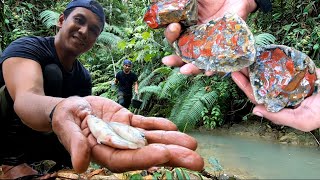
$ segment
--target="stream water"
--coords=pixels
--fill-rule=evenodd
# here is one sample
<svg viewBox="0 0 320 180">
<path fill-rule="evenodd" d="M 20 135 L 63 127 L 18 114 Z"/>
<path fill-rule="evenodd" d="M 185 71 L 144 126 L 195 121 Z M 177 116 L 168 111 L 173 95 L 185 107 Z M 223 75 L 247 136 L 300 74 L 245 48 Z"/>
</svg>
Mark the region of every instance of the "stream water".
<svg viewBox="0 0 320 180">
<path fill-rule="evenodd" d="M 260 179 L 320 179 L 320 149 L 313 147 L 300 147 L 280 144 L 259 139 L 251 139 L 242 137 L 217 135 L 215 134 L 203 132 L 192 132 L 187 134 L 189 134 L 198 140 L 198 147 L 197 151 L 201 154 L 205 161 L 205 169 L 210 172 L 217 173 L 209 159 L 215 159 L 222 168 L 221 172 L 234 175 L 241 179 L 255 178 Z"/>
</svg>

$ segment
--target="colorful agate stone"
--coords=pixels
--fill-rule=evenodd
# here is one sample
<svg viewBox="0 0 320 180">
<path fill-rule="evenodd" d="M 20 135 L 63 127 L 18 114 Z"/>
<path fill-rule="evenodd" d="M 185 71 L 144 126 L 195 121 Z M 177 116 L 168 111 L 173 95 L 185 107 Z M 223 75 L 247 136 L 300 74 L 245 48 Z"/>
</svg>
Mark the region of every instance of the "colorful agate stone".
<svg viewBox="0 0 320 180">
<path fill-rule="evenodd" d="M 264 104 L 268 111 L 273 112 L 277 112 L 286 107 L 294 107 L 298 105 L 307 97 L 318 91 L 318 78 L 316 75 L 316 67 L 313 61 L 305 54 L 293 48 L 281 45 L 266 45 L 268 46 L 257 47 L 257 53 L 256 62 L 249 67 L 249 71 L 250 81 L 252 86 L 255 99 L 259 104 Z"/>
<path fill-rule="evenodd" d="M 235 14 L 226 14 L 224 17 L 208 23 L 189 27 L 181 34 L 177 41 L 175 41 L 173 45 L 177 53 L 185 62 L 193 64 L 199 68 L 207 71 L 224 72 L 231 72 L 240 70 L 245 67 L 247 67 L 253 63 L 255 58 L 256 52 L 254 44 L 254 37 L 243 19 Z"/>
<path fill-rule="evenodd" d="M 196 24 L 198 20 L 198 14 L 197 1 L 195 0 L 153 0 L 151 5 L 148 9 L 144 16 L 144 22 L 146 22 L 149 27 L 155 29 L 165 27 L 169 24 L 175 22 L 180 23 L 184 26 L 191 26 Z"/>
</svg>

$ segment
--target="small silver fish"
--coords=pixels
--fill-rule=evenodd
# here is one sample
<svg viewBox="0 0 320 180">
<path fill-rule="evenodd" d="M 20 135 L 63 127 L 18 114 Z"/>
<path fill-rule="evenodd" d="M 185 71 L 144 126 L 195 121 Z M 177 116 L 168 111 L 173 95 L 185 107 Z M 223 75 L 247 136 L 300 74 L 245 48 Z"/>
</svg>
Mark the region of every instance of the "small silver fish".
<svg viewBox="0 0 320 180">
<path fill-rule="evenodd" d="M 135 128 L 124 124 L 119 123 L 115 123 L 113 122 L 111 127 L 110 123 L 103 121 L 103 120 L 92 115 L 88 115 L 86 118 L 87 120 L 88 126 L 91 132 L 95 138 L 96 138 L 98 143 L 101 144 L 107 145 L 115 148 L 122 149 L 136 149 L 146 145 L 141 143 L 141 135 L 136 139 L 135 140 L 135 136 L 126 135 L 130 132 L 134 132 L 137 133 L 131 129 L 135 129 Z M 123 135 L 121 136 L 118 134 L 116 132 L 112 127 L 112 126 L 116 128 L 119 133 Z M 136 129 L 138 132 L 139 130 Z M 125 131 L 130 131 L 128 132 Z M 143 137 L 144 139 L 144 134 Z M 129 138 L 127 139 L 124 138 Z M 130 141 L 135 141 L 133 142 Z M 139 142 L 137 143 L 134 142 Z"/>
<path fill-rule="evenodd" d="M 116 122 L 110 122 L 109 124 L 116 133 L 121 137 L 131 142 L 135 143 L 138 147 L 142 147 L 146 145 L 147 144 L 144 133 L 136 128 L 132 127 L 133 126 L 128 126 L 128 125 Z"/>
</svg>

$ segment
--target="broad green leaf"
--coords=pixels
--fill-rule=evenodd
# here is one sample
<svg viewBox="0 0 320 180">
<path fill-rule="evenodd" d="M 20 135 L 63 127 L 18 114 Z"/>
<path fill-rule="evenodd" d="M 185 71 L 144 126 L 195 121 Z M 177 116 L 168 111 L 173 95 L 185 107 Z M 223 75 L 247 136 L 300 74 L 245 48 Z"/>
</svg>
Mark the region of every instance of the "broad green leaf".
<svg viewBox="0 0 320 180">
<path fill-rule="evenodd" d="M 152 58 L 156 55 L 154 54 L 147 54 L 144 59 L 146 63 L 147 62 L 151 62 Z"/>
<path fill-rule="evenodd" d="M 127 44 L 126 43 L 125 41 L 120 41 L 117 46 L 119 48 L 122 50 L 124 50 L 125 49 Z"/>
<path fill-rule="evenodd" d="M 150 33 L 148 32 L 143 32 L 141 35 L 144 40 L 146 40 L 151 37 Z"/>
<path fill-rule="evenodd" d="M 140 174 L 134 174 L 130 176 L 129 180 L 143 180 L 143 176 Z"/>
</svg>

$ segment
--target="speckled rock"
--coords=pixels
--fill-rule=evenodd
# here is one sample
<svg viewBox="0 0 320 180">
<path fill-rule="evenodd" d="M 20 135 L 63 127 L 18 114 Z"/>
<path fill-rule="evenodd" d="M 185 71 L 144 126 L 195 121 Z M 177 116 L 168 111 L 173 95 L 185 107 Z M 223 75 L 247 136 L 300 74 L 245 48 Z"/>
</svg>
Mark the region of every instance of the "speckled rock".
<svg viewBox="0 0 320 180">
<path fill-rule="evenodd" d="M 252 64 L 254 60 L 256 53 L 254 45 L 254 37 L 243 19 L 235 14 L 226 14 L 225 16 L 214 21 L 204 24 L 192 26 L 188 28 L 181 34 L 179 38 L 174 44 L 175 51 L 185 62 L 194 64 L 199 68 L 207 71 L 224 72 L 228 72 L 237 71 Z"/>
<path fill-rule="evenodd" d="M 249 71 L 250 81 L 253 88 L 253 92 L 256 100 L 259 104 L 264 104 L 269 112 L 277 112 L 286 107 L 294 107 L 298 105 L 307 97 L 318 91 L 319 81 L 315 71 L 316 71 L 316 67 L 313 61 L 305 54 L 293 48 L 281 45 L 268 45 L 268 46 L 257 47 L 257 55 L 256 62 L 250 66 Z"/>
</svg>

